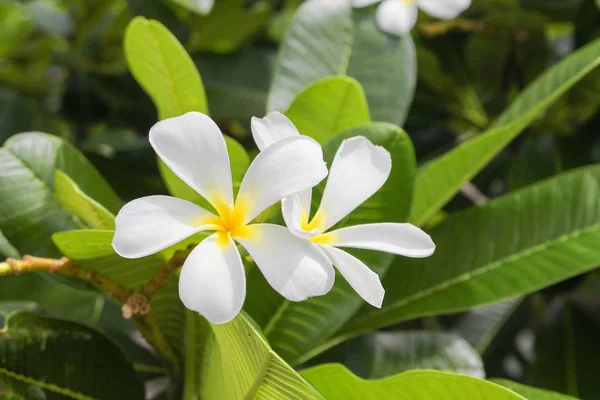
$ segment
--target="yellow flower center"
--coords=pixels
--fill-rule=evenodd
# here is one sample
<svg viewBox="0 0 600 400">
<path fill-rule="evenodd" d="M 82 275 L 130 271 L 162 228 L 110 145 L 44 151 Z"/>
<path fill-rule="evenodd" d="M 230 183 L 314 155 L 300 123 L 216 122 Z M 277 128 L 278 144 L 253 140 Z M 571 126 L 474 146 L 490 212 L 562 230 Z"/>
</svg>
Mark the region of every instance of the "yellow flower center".
<svg viewBox="0 0 600 400">
<path fill-rule="evenodd" d="M 248 225 L 245 222 L 246 217 L 249 210 L 249 202 L 242 199 L 238 198 L 233 209 L 224 202 L 215 202 L 214 206 L 219 216 L 210 217 L 207 221 L 203 222 L 214 226 L 217 232 L 218 238 L 218 242 L 223 246 L 229 243 L 229 237 L 240 237 L 248 239 L 254 234 L 253 229 Z"/>
</svg>

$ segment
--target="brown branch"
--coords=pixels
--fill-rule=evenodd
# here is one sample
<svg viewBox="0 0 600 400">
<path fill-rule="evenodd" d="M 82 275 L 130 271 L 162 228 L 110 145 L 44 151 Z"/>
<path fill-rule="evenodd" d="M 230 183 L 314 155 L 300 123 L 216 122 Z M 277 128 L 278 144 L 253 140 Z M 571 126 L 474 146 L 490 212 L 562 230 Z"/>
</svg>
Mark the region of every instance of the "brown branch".
<svg viewBox="0 0 600 400">
<path fill-rule="evenodd" d="M 100 287 L 107 292 L 114 298 L 119 300 L 124 303 L 134 294 L 132 291 L 118 284 L 102 274 L 80 267 L 65 257 L 58 259 L 43 258 L 26 255 L 20 260 L 9 258 L 0 266 L 0 275 L 10 273 L 17 275 L 24 272 L 44 271 L 51 272 L 55 272 L 85 280 L 95 285 Z"/>
<path fill-rule="evenodd" d="M 483 205 L 490 200 L 471 182 L 466 182 L 461 188 L 461 193 L 477 206 Z"/>
<path fill-rule="evenodd" d="M 438 21 L 424 24 L 419 27 L 421 32 L 425 35 L 430 37 L 439 36 L 445 34 L 451 30 L 458 30 L 468 32 L 482 32 L 484 29 L 484 25 L 478 21 L 466 19 L 459 19 L 443 21 Z"/>
<path fill-rule="evenodd" d="M 178 268 L 182 266 L 191 251 L 196 245 L 192 243 L 186 250 L 176 251 L 175 253 L 162 269 L 149 281 L 141 287 L 140 292 L 143 295 L 149 300 L 159 289 L 163 287 L 171 276 Z"/>
</svg>

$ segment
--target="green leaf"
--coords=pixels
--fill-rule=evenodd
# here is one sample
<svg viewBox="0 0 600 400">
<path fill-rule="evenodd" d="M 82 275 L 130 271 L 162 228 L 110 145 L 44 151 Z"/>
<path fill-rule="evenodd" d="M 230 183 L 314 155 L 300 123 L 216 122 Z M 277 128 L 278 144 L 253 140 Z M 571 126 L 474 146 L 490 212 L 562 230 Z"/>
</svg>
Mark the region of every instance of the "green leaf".
<svg viewBox="0 0 600 400">
<path fill-rule="evenodd" d="M 88 227 L 101 230 L 114 230 L 114 215 L 107 210 L 101 205 L 81 191 L 77 185 L 68 175 L 58 169 L 55 175 L 55 193 L 58 203 L 65 209 L 80 218 Z"/>
<path fill-rule="evenodd" d="M 521 145 L 510 166 L 507 182 L 511 190 L 517 189 L 523 187 L 554 175 L 562 169 L 562 164 L 559 153 L 558 144 L 553 136 L 533 136 L 527 137 Z"/>
<path fill-rule="evenodd" d="M 23 133 L 10 138 L 0 150 L 0 229 L 11 244 L 23 254 L 30 253 L 41 255 L 53 256 L 58 254 L 50 238 L 53 233 L 64 230 L 79 228 L 80 226 L 67 211 L 62 208 L 54 194 L 54 184 L 55 172 L 60 169 L 69 175 L 82 191 L 112 212 L 117 212 L 121 205 L 121 201 L 109 185 L 85 157 L 68 143 L 59 138 L 43 133 Z"/>
<path fill-rule="evenodd" d="M 6 238 L 0 230 L 0 256 L 10 257 L 15 258 L 20 258 L 20 255 L 18 251 Z"/>
<path fill-rule="evenodd" d="M 339 275 L 331 292 L 324 296 L 315 297 L 299 303 L 289 302 L 270 289 L 257 267 L 250 271 L 247 279 L 248 288 L 245 309 L 263 328 L 268 339 L 276 352 L 285 360 L 293 365 L 300 363 L 310 358 L 313 351 L 335 333 L 345 322 L 349 320 L 364 303 L 345 280 Z M 415 156 L 410 138 L 397 126 L 386 123 L 371 123 L 371 124 L 352 129 L 335 137 L 324 146 L 324 159 L 330 162 L 343 139 L 350 137 L 362 135 L 375 144 L 383 146 L 392 154 L 392 171 L 385 185 L 373 196 L 341 222 L 339 226 L 353 225 L 370 222 L 391 221 L 402 221 L 407 215 L 410 205 L 415 166 Z M 351 251 L 377 273 L 384 274 L 391 262 L 392 256 L 384 253 L 365 251 Z M 317 189 L 314 198 L 320 197 Z"/>
<path fill-rule="evenodd" d="M 56 245 L 65 256 L 87 269 L 97 272 L 109 278 L 120 285 L 137 290 L 160 270 L 164 265 L 164 261 L 158 255 L 154 255 L 137 259 L 126 259 L 119 256 L 114 250 L 111 244 L 115 231 L 87 230 L 72 230 L 53 234 L 52 239 Z"/>
<path fill-rule="evenodd" d="M 144 387 L 138 380 L 132 367 L 127 361 L 124 354 L 109 340 L 92 329 L 76 323 L 47 318 L 28 311 L 11 312 L 7 317 L 4 329 L 0 331 L 0 377 L 3 387 L 6 383 L 20 394 L 51 400 L 68 399 L 78 399 L 82 400 L 127 398 L 128 399 L 144 399 Z M 93 366 L 95 372 L 91 372 L 84 365 Z"/>
<path fill-rule="evenodd" d="M 280 358 L 271 348 L 254 323 L 246 314 L 242 313 L 230 322 L 222 325 L 210 324 L 196 313 L 188 311 L 186 330 L 186 376 L 184 398 L 198 398 L 231 400 L 246 399 L 268 400 L 281 399 L 322 399 L 319 393 L 303 378 Z"/>
<path fill-rule="evenodd" d="M 179 360 L 183 360 L 190 355 L 186 351 L 185 342 L 186 310 L 179 297 L 178 291 L 179 275 L 173 275 L 167 281 L 150 299 L 150 309 L 149 316 L 155 320 L 161 332 L 165 337 L 170 346 Z"/>
<path fill-rule="evenodd" d="M 321 79 L 312 83 L 296 96 L 285 114 L 296 126 L 301 134 L 309 136 L 321 143 L 325 142 L 338 133 L 371 122 L 368 106 L 362 87 L 355 79 L 343 76 L 336 76 Z"/>
<path fill-rule="evenodd" d="M 8 2 L 4 2 L 0 4 L 0 57 L 4 58 L 10 56 L 14 50 L 19 48 L 33 30 L 34 26 L 32 19 L 27 10 L 27 7 L 20 3 Z"/>
<path fill-rule="evenodd" d="M 264 1 L 259 1 L 249 6 L 245 0 L 220 0 L 215 2 L 214 8 L 210 14 L 205 16 L 193 16 L 190 21 L 191 25 L 194 29 L 188 48 L 193 52 L 231 53 L 250 41 L 268 22 L 272 13 L 272 5 Z"/>
<path fill-rule="evenodd" d="M 524 398 L 498 385 L 482 380 L 468 376 L 435 371 L 417 371 L 407 372 L 391 377 L 379 380 L 365 380 L 355 376 L 343 366 L 336 364 L 324 364 L 301 372 L 322 394 L 328 400 L 429 400 L 433 399 L 442 400 L 467 399 L 494 400 L 523 400 Z"/>
<path fill-rule="evenodd" d="M 416 83 L 416 57 L 413 42 L 409 35 L 399 38 L 384 34 L 375 25 L 375 11 L 373 7 L 353 10 L 349 2 L 342 0 L 305 2 L 298 10 L 290 29 L 281 45 L 272 85 L 267 104 L 268 111 L 285 111 L 295 97 L 314 81 L 332 75 L 347 75 L 355 78 L 363 86 L 373 119 L 401 125 L 405 120 L 413 96 Z"/>
<path fill-rule="evenodd" d="M 475 138 L 463 143 L 451 151 L 421 167 L 418 174 L 413 205 L 409 219 L 415 225 L 422 225 L 459 191 L 461 186 L 476 175 L 484 166 L 558 98 L 600 63 L 600 40 L 596 40 L 583 48 L 575 52 L 547 71 L 525 89 L 487 130 Z"/>
<path fill-rule="evenodd" d="M 529 400 L 577 400 L 577 398 L 562 394 L 528 386 L 518 383 L 503 379 L 492 379 L 491 382 L 492 382 L 505 387 L 521 395 Z"/>
<path fill-rule="evenodd" d="M 161 161 L 159 164 L 160 171 L 169 191 L 173 196 L 193 202 L 208 210 L 214 210 L 212 205 L 198 193 L 179 178 L 166 164 Z M 242 145 L 234 139 L 225 135 L 225 140 L 227 147 L 232 175 L 234 190 L 236 194 L 246 171 L 250 164 L 250 159 L 248 154 Z"/>
<path fill-rule="evenodd" d="M 50 275 L 39 273 L 28 273 L 20 276 L 4 276 L 0 278 L 0 302 L 9 302 L 20 301 L 37 303 L 54 316 L 76 322 L 92 326 L 97 324 L 105 304 L 105 299 L 103 295 L 96 291 L 72 287 L 59 281 Z"/>
<path fill-rule="evenodd" d="M 341 362 L 355 374 L 363 378 L 376 379 L 386 377 L 410 370 L 421 369 L 431 369 L 457 373 L 483 378 L 485 374 L 483 362 L 477 352 L 470 344 L 460 337 L 443 332 L 423 331 L 392 331 L 388 332 L 375 332 L 340 344 L 316 360 L 320 363 L 327 362 Z"/>
<path fill-rule="evenodd" d="M 251 48 L 225 55 L 215 55 L 203 53 L 201 57 L 193 58 L 201 72 L 211 110 L 211 116 L 216 119 L 235 120 L 246 122 L 253 116 L 262 116 L 266 114 L 267 95 L 272 74 L 272 66 L 275 52 L 271 49 L 257 48 Z"/>
<path fill-rule="evenodd" d="M 600 336 L 600 325 L 596 319 L 597 313 L 588 311 L 585 304 L 580 304 L 573 300 L 558 296 L 550 305 L 543 317 L 542 325 L 536 336 L 535 362 L 530 366 L 528 383 L 538 387 L 563 393 L 583 399 L 593 399 L 600 398 L 600 385 L 598 385 L 598 371 L 597 364 L 600 357 L 600 349 L 597 344 Z"/>
<path fill-rule="evenodd" d="M 383 308 L 377 311 L 366 312 L 343 330 L 347 333 L 388 325 L 415 317 L 455 312 L 526 294 L 596 268 L 600 263 L 600 251 L 596 245 L 600 237 L 600 167 L 589 167 L 576 170 L 489 202 L 483 206 L 455 214 L 433 229 L 431 235 L 437 246 L 435 254 L 427 259 L 416 260 L 399 257 L 384 279 L 384 287 L 389 288 Z"/>
<path fill-rule="evenodd" d="M 20 132 L 35 130 L 40 123 L 42 113 L 37 103 L 32 99 L 23 95 L 18 92 L 10 90 L 0 90 L 0 143 L 2 143 L 11 136 Z"/>
<path fill-rule="evenodd" d="M 141 17 L 136 17 L 130 23 L 126 31 L 124 41 L 124 49 L 129 69 L 137 81 L 151 97 L 158 111 L 160 120 L 172 117 L 178 116 L 190 111 L 208 112 L 204 88 L 199 74 L 192 60 L 183 47 L 172 33 L 159 22 Z"/>
</svg>

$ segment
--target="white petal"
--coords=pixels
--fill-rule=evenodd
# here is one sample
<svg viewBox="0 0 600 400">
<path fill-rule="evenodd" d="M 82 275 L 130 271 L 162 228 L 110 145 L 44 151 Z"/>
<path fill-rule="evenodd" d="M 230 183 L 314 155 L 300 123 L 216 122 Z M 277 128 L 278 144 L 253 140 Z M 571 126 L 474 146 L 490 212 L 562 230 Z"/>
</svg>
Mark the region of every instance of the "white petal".
<svg viewBox="0 0 600 400">
<path fill-rule="evenodd" d="M 314 220 L 318 222 L 318 226 L 321 232 L 325 231 L 350 213 L 381 188 L 389 176 L 391 169 L 391 158 L 389 152 L 382 147 L 373 145 L 367 138 L 361 136 L 344 140 L 337 151 L 331 166 L 327 182 L 319 209 L 315 215 Z"/>
<path fill-rule="evenodd" d="M 271 112 L 261 119 L 253 117 L 251 121 L 251 128 L 254 140 L 261 152 L 272 144 L 288 137 L 300 135 L 294 124 L 284 115 L 278 112 Z"/>
<path fill-rule="evenodd" d="M 209 14 L 211 11 L 214 5 L 214 0 L 195 0 L 195 4 L 199 11 L 203 14 Z"/>
<path fill-rule="evenodd" d="M 230 208 L 233 207 L 233 195 L 231 169 L 225 141 L 221 132 L 216 124 L 207 116 L 198 112 L 190 112 L 181 116 L 160 121 L 150 129 L 150 142 L 156 152 L 175 174 L 217 208 L 223 204 Z"/>
<path fill-rule="evenodd" d="M 347 227 L 327 233 L 327 245 L 345 247 L 376 250 L 409 257 L 420 258 L 430 256 L 435 250 L 435 245 L 431 239 L 431 237 L 420 229 L 408 223 L 374 223 Z"/>
<path fill-rule="evenodd" d="M 182 268 L 179 280 L 179 295 L 183 303 L 188 309 L 198 312 L 213 323 L 220 324 L 228 322 L 236 316 L 242 308 L 246 292 L 245 273 L 239 252 L 231 238 L 220 233 L 216 233 L 203 240 L 189 255 Z"/>
<path fill-rule="evenodd" d="M 352 7 L 359 8 L 368 6 L 379 2 L 381 0 L 352 0 Z"/>
<path fill-rule="evenodd" d="M 402 0 L 386 0 L 377 8 L 376 19 L 377 24 L 381 30 L 391 35 L 400 36 L 409 33 L 416 23 L 418 14 L 418 9 L 415 2 L 406 2 Z"/>
<path fill-rule="evenodd" d="M 327 174 L 327 169 L 323 159 L 321 146 L 313 139 L 303 136 L 285 138 L 270 146 L 258 155 L 251 164 L 241 184 L 236 203 L 236 207 L 245 211 L 245 223 L 251 221 L 263 210 L 287 196 L 314 186 L 324 179 Z"/>
<path fill-rule="evenodd" d="M 157 252 L 173 245 L 202 230 L 215 228 L 210 224 L 210 217 L 214 218 L 213 214 L 190 202 L 169 196 L 150 196 L 131 201 L 120 210 L 115 220 L 115 233 L 112 244 L 116 252 L 123 257 L 130 258 L 140 258 Z"/>
<path fill-rule="evenodd" d="M 268 224 L 255 224 L 247 227 L 250 233 L 242 237 L 234 237 L 249 253 L 271 286 L 284 297 L 292 301 L 301 301 L 313 296 L 322 295 L 330 291 L 333 285 L 335 274 L 329 259 L 317 246 L 305 239 L 299 238 L 290 233 L 287 228 L 278 225 Z"/>
<path fill-rule="evenodd" d="M 464 11 L 469 8 L 471 4 L 471 0 L 418 0 L 418 5 L 424 12 L 433 17 L 440 19 L 451 19 L 455 18 Z"/>
<path fill-rule="evenodd" d="M 334 265 L 357 293 L 367 302 L 377 308 L 381 308 L 385 292 L 378 275 L 373 271 L 359 259 L 344 251 L 330 246 L 320 246 L 328 255 L 331 259 Z"/>
</svg>

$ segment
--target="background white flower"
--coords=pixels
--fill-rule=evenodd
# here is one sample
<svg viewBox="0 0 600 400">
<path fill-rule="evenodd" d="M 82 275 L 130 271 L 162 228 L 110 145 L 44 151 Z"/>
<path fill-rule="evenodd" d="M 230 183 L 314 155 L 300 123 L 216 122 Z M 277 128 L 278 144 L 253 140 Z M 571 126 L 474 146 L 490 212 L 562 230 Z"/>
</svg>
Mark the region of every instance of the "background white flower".
<svg viewBox="0 0 600 400">
<path fill-rule="evenodd" d="M 399 36 L 408 33 L 414 26 L 417 20 L 419 8 L 430 16 L 441 19 L 451 19 L 455 18 L 464 11 L 471 6 L 471 0 L 369 0 L 352 0 L 353 7 L 364 7 L 382 1 L 377 10 L 376 19 L 377 23 L 381 30 L 390 34 Z"/>
<path fill-rule="evenodd" d="M 287 226 L 293 234 L 304 239 L 325 252 L 335 266 L 358 294 L 366 301 L 376 307 L 381 307 L 385 292 L 376 273 L 357 258 L 337 247 L 346 247 L 376 250 L 415 258 L 426 257 L 434 252 L 435 246 L 430 237 L 420 229 L 408 223 L 376 223 L 347 227 L 327 232 L 333 226 L 344 218 L 381 188 L 389 176 L 391 169 L 391 158 L 389 152 L 382 147 L 373 145 L 367 138 L 361 136 L 344 140 L 337 151 L 329 171 L 329 175 L 320 205 L 313 218 L 309 220 L 312 194 L 312 190 L 308 189 L 282 200 L 282 212 Z M 298 137 L 299 133 L 289 119 L 281 114 L 274 112 L 261 119 L 254 118 L 252 122 L 252 130 L 255 140 L 261 151 L 267 151 L 282 140 L 287 140 L 291 137 Z M 273 133 L 281 133 L 279 137 Z"/>
<path fill-rule="evenodd" d="M 328 174 L 320 145 L 310 138 L 297 136 L 282 140 L 257 156 L 249 167 L 241 185 L 235 202 L 228 154 L 223 136 L 216 124 L 208 116 L 195 112 L 190 113 L 158 122 L 150 131 L 150 142 L 156 152 L 175 174 L 211 203 L 218 215 L 185 200 L 166 196 L 151 196 L 138 199 L 126 204 L 117 215 L 113 246 L 116 252 L 125 258 L 138 258 L 158 252 L 200 231 L 209 230 L 216 231 L 194 248 L 183 265 L 179 282 L 179 296 L 186 307 L 198 312 L 214 323 L 228 322 L 238 314 L 243 305 L 246 289 L 244 267 L 233 239 L 244 246 L 273 288 L 290 300 L 297 301 L 326 293 L 331 289 L 335 274 L 330 261 L 321 250 L 296 237 L 286 227 L 269 224 L 248 224 L 262 211 L 284 197 L 317 184 Z"/>
</svg>

